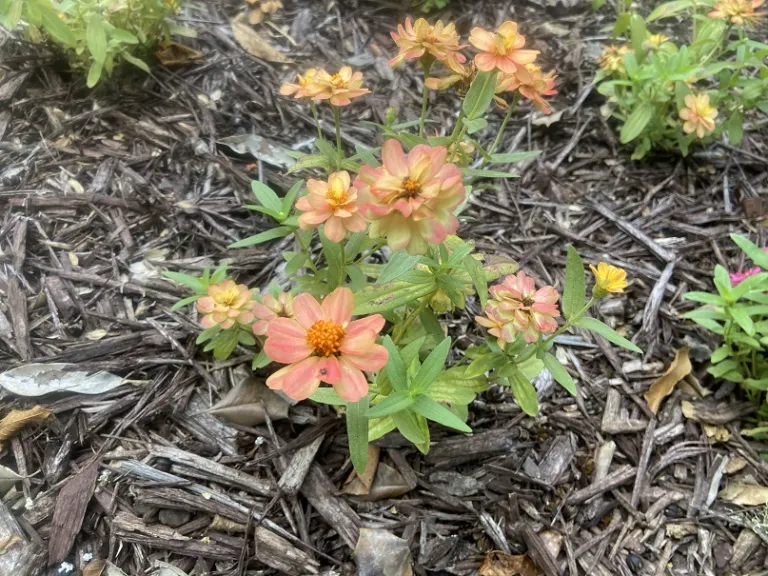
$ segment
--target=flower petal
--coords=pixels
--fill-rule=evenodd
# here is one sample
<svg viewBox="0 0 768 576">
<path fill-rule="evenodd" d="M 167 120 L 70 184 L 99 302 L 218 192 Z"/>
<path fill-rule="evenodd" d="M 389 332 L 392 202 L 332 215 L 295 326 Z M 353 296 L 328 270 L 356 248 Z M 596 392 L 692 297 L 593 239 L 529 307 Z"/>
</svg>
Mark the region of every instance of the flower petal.
<svg viewBox="0 0 768 576">
<path fill-rule="evenodd" d="M 408 163 L 401 144 L 396 139 L 389 139 L 384 144 L 382 150 L 382 163 L 388 172 L 400 179 L 405 179 L 408 175 Z"/>
<path fill-rule="evenodd" d="M 292 318 L 278 318 L 273 319 L 269 324 L 268 337 L 279 339 L 288 338 L 305 340 L 308 331 Z"/>
<path fill-rule="evenodd" d="M 338 216 L 332 216 L 327 219 L 324 230 L 326 237 L 332 242 L 338 243 L 342 241 L 345 235 L 346 231 L 344 224 L 344 219 Z"/>
<path fill-rule="evenodd" d="M 274 361 L 285 364 L 289 364 L 301 361 L 312 355 L 313 349 L 303 340 L 292 338 L 279 338 L 269 337 L 264 345 L 264 351 L 269 358 Z"/>
<path fill-rule="evenodd" d="M 321 358 L 316 367 L 316 377 L 320 379 L 323 382 L 330 384 L 336 384 L 340 382 L 342 376 L 340 364 L 338 358 L 334 356 Z"/>
<path fill-rule="evenodd" d="M 377 334 L 381 331 L 385 324 L 385 320 L 383 316 L 379 314 L 376 314 L 369 316 L 350 322 L 346 330 L 346 337 L 352 337 L 364 331 L 371 331 Z"/>
<path fill-rule="evenodd" d="M 316 357 L 310 357 L 298 363 L 287 366 L 274 373 L 267 379 L 266 383 L 268 387 L 274 390 L 281 390 L 289 397 L 296 400 L 303 400 L 311 396 L 319 386 L 320 382 L 315 376 L 316 370 L 316 366 L 320 359 Z"/>
<path fill-rule="evenodd" d="M 373 344 L 362 354 L 346 354 L 341 358 L 353 366 L 363 371 L 370 372 L 381 370 L 387 364 L 388 358 L 388 351 L 383 345 Z"/>
<path fill-rule="evenodd" d="M 311 327 L 316 322 L 325 319 L 325 314 L 319 303 L 309 294 L 305 293 L 297 296 L 294 300 L 293 306 L 294 310 L 294 316 L 301 326 L 307 329 Z"/>
<path fill-rule="evenodd" d="M 337 288 L 322 301 L 322 309 L 327 319 L 342 325 L 349 323 L 354 305 L 354 295 L 351 289 L 344 287 Z"/>
<path fill-rule="evenodd" d="M 361 371 L 350 364 L 342 357 L 340 364 L 342 376 L 340 382 L 334 385 L 334 389 L 341 398 L 348 402 L 356 402 L 365 397 L 368 391 L 368 383 L 366 377 Z"/>
</svg>

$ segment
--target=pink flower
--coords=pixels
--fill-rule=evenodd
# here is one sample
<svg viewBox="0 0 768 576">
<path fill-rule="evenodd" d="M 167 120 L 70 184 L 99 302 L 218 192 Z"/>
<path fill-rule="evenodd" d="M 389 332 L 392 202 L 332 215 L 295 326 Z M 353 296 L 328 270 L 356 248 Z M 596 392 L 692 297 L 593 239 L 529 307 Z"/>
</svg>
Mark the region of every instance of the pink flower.
<svg viewBox="0 0 768 576">
<path fill-rule="evenodd" d="M 525 73 L 525 65 L 534 63 L 539 51 L 522 49 L 525 45 L 525 38 L 518 33 L 518 24 L 512 21 L 506 21 L 499 27 L 498 31 L 494 34 L 480 27 L 473 28 L 470 33 L 469 42 L 481 52 L 475 56 L 475 64 L 479 70 L 487 72 L 496 69 L 508 74 L 512 74 L 521 69 L 523 74 Z"/>
<path fill-rule="evenodd" d="M 369 233 L 372 238 L 385 237 L 392 250 L 406 250 L 412 254 L 426 253 L 429 244 L 439 244 L 456 231 L 459 223 L 453 212 L 464 200 L 466 194 L 459 167 L 445 161 L 448 150 L 442 146 L 417 145 L 406 155 L 398 140 L 390 139 L 384 143 L 382 151 L 382 167 L 363 166 L 354 184 L 358 191 L 360 202 L 360 213 L 370 222 Z"/>
<path fill-rule="evenodd" d="M 380 370 L 387 363 L 388 355 L 386 348 L 375 343 L 376 337 L 383 327 L 386 320 L 378 314 L 351 321 L 354 299 L 352 291 L 344 286 L 335 290 L 324 299 L 321 306 L 310 294 L 301 294 L 295 298 L 293 304 L 294 318 L 276 318 L 269 322 L 264 350 L 269 358 L 279 363 L 288 364 L 270 376 L 265 383 L 272 389 L 281 390 L 292 399 L 303 400 L 312 395 L 322 382 L 332 385 L 339 396 L 347 402 L 356 402 L 368 393 L 368 383 L 364 373 Z"/>
<path fill-rule="evenodd" d="M 237 323 L 246 325 L 253 321 L 254 316 L 251 310 L 252 302 L 252 295 L 247 286 L 236 284 L 231 278 L 216 284 L 210 284 L 207 291 L 209 295 L 199 299 L 196 304 L 198 311 L 204 315 L 199 323 L 205 328 L 210 328 L 218 325 L 223 329 L 229 329 Z"/>
<path fill-rule="evenodd" d="M 555 319 L 561 315 L 556 304 L 560 296 L 553 286 L 546 286 L 537 290 L 533 279 L 521 271 L 514 275 L 507 276 L 502 283 L 490 288 L 490 293 L 495 301 L 493 304 L 499 317 L 510 323 L 515 333 L 519 333 L 529 343 L 537 341 L 541 333 L 547 334 L 556 331 L 558 325 Z"/>
<path fill-rule="evenodd" d="M 266 335 L 269 322 L 278 317 L 285 317 L 289 318 L 293 317 L 293 295 L 288 292 L 281 292 L 276 298 L 270 294 L 265 295 L 261 298 L 262 302 L 253 301 L 252 305 L 252 311 L 257 321 L 256 320 L 252 326 L 253 335 L 261 336 Z"/>
<path fill-rule="evenodd" d="M 733 287 L 750 277 L 759 273 L 763 270 L 758 267 L 754 267 L 741 272 L 730 272 L 730 280 Z M 764 252 L 768 253 L 768 247 L 763 247 Z"/>
<path fill-rule="evenodd" d="M 494 302 L 489 302 L 485 308 L 486 317 L 480 316 L 475 316 L 475 321 L 482 326 L 489 329 L 489 333 L 497 338 L 497 341 L 500 347 L 504 347 L 504 343 L 511 343 L 515 340 L 516 334 L 511 323 L 500 315 L 498 309 L 498 304 Z"/>
<path fill-rule="evenodd" d="M 350 186 L 350 177 L 347 171 L 339 171 L 331 174 L 326 182 L 312 179 L 307 180 L 308 195 L 299 199 L 296 204 L 297 208 L 304 212 L 299 216 L 298 223 L 301 228 L 307 230 L 316 228 L 325 221 L 325 233 L 328 239 L 334 242 L 340 242 L 344 237 L 347 230 L 354 232 L 360 232 L 365 229 L 366 223 L 363 217 L 358 213 L 357 196 L 356 188 Z"/>
</svg>

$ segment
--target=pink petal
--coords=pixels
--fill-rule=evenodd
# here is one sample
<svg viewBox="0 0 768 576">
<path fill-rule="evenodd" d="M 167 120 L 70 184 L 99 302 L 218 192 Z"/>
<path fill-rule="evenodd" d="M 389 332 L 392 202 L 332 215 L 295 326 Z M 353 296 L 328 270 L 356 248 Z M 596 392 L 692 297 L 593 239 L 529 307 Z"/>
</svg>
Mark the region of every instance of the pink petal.
<svg viewBox="0 0 768 576">
<path fill-rule="evenodd" d="M 204 313 L 208 313 L 213 311 L 215 307 L 215 303 L 214 299 L 209 296 L 207 296 L 199 299 L 196 304 L 198 311 Z"/>
<path fill-rule="evenodd" d="M 381 331 L 385 324 L 385 320 L 383 316 L 379 314 L 375 314 L 350 322 L 346 330 L 346 337 L 352 337 L 362 332 L 371 331 L 377 334 Z"/>
<path fill-rule="evenodd" d="M 217 323 L 214 318 L 212 314 L 208 314 L 204 316 L 203 316 L 201 320 L 200 321 L 201 326 L 204 328 L 210 328 L 216 325 Z"/>
<path fill-rule="evenodd" d="M 343 240 L 346 232 L 343 219 L 337 216 L 332 216 L 327 219 L 324 230 L 326 237 L 332 242 L 338 243 Z"/>
<path fill-rule="evenodd" d="M 354 295 L 351 289 L 344 287 L 337 288 L 322 301 L 322 308 L 326 318 L 338 324 L 345 325 L 350 321 L 354 304 Z"/>
<path fill-rule="evenodd" d="M 319 386 L 320 382 L 315 376 L 316 368 L 319 358 L 315 357 L 310 357 L 298 363 L 287 366 L 274 373 L 267 379 L 266 383 L 268 387 L 274 390 L 281 390 L 288 396 L 296 400 L 303 400 L 311 396 Z"/>
<path fill-rule="evenodd" d="M 292 318 L 274 318 L 269 324 L 269 329 L 267 335 L 272 338 L 281 339 L 285 338 L 305 340 L 308 332 Z"/>
<path fill-rule="evenodd" d="M 362 354 L 345 354 L 342 358 L 351 365 L 363 371 L 370 372 L 381 370 L 387 364 L 388 358 L 388 351 L 383 345 L 373 344 Z"/>
<path fill-rule="evenodd" d="M 368 391 L 368 383 L 364 375 L 361 371 L 350 364 L 342 356 L 341 363 L 341 370 L 342 374 L 340 382 L 334 385 L 334 389 L 341 398 L 348 402 L 356 402 L 365 397 Z"/>
<path fill-rule="evenodd" d="M 387 171 L 400 179 L 405 179 L 408 175 L 408 167 L 407 160 L 401 145 L 396 139 L 389 139 L 384 144 L 382 150 L 382 162 Z"/>
<path fill-rule="evenodd" d="M 316 377 L 320 379 L 321 381 L 332 385 L 340 382 L 342 376 L 340 364 L 338 358 L 334 356 L 322 358 L 316 367 Z"/>
<path fill-rule="evenodd" d="M 347 229 L 352 232 L 361 232 L 365 230 L 367 224 L 364 218 L 358 213 L 353 213 L 346 221 L 345 225 Z"/>
<path fill-rule="evenodd" d="M 349 354 L 360 355 L 365 353 L 374 345 L 377 334 L 369 330 L 359 332 L 352 336 L 346 335 L 341 344 L 340 351 L 344 354 Z"/>
<path fill-rule="evenodd" d="M 478 70 L 485 71 L 492 71 L 496 66 L 497 57 L 493 54 L 482 52 L 482 53 L 475 55 L 475 63 Z"/>
<path fill-rule="evenodd" d="M 252 325 L 252 331 L 254 335 L 258 336 L 262 336 L 266 334 L 268 327 L 269 322 L 265 320 L 260 321 L 256 322 Z"/>
<path fill-rule="evenodd" d="M 308 329 L 316 322 L 325 319 L 325 314 L 320 305 L 310 294 L 305 293 L 297 296 L 294 300 L 294 317 L 304 328 Z"/>
<path fill-rule="evenodd" d="M 304 360 L 312 354 L 313 350 L 305 341 L 293 338 L 280 338 L 268 337 L 264 347 L 264 351 L 271 360 L 284 364 L 290 364 Z"/>
<path fill-rule="evenodd" d="M 495 44 L 493 35 L 488 31 L 478 27 L 471 29 L 469 41 L 478 50 L 487 52 L 492 50 Z"/>
<path fill-rule="evenodd" d="M 314 229 L 329 218 L 331 214 L 330 212 L 312 211 L 308 211 L 301 214 L 298 219 L 299 226 L 304 230 Z"/>
</svg>

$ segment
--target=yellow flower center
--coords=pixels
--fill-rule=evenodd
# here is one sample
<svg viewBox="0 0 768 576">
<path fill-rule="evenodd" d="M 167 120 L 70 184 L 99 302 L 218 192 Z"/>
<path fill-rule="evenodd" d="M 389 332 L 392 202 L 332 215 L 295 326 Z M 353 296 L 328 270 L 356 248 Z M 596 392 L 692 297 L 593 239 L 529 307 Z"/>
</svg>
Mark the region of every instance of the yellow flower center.
<svg viewBox="0 0 768 576">
<path fill-rule="evenodd" d="M 405 193 L 404 195 L 409 197 L 413 197 L 417 195 L 421 192 L 421 186 L 419 182 L 408 177 L 406 177 L 402 183 L 403 189 Z"/>
<path fill-rule="evenodd" d="M 345 336 L 346 332 L 343 326 L 332 321 L 320 320 L 312 324 L 307 332 L 306 341 L 312 348 L 317 355 L 326 357 L 337 354 L 339 352 L 342 340 Z"/>
<path fill-rule="evenodd" d="M 344 86 L 345 82 L 341 75 L 338 73 L 336 73 L 331 76 L 331 80 L 332 84 L 336 87 L 340 87 Z"/>
<path fill-rule="evenodd" d="M 215 299 L 218 304 L 226 306 L 233 306 L 236 302 L 239 297 L 239 292 L 235 289 L 231 289 L 218 295 Z"/>
<path fill-rule="evenodd" d="M 344 186 L 344 182 L 339 178 L 334 178 L 329 184 L 328 190 L 326 196 L 329 203 L 330 204 L 336 207 L 343 205 L 347 202 L 348 198 L 347 191 Z"/>
</svg>

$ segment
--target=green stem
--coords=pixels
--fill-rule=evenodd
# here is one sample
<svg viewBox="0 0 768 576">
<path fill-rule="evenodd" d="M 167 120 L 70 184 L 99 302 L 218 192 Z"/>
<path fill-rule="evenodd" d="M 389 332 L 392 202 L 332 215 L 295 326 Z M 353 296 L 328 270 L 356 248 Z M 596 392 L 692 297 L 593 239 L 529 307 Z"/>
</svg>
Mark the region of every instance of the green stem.
<svg viewBox="0 0 768 576">
<path fill-rule="evenodd" d="M 428 305 L 429 300 L 433 295 L 429 295 L 424 297 L 417 307 L 412 310 L 402 323 L 397 326 L 396 333 L 393 337 L 393 340 L 396 345 L 400 340 L 405 334 L 407 329 L 410 325 Z"/>
<path fill-rule="evenodd" d="M 302 252 L 306 255 L 306 259 L 309 264 L 310 268 L 315 272 L 317 272 L 317 268 L 313 260 L 312 260 L 309 248 L 303 241 L 298 229 L 294 233 L 296 240 L 300 247 Z"/>
<path fill-rule="evenodd" d="M 516 108 L 517 104 L 519 100 L 519 93 L 516 91 L 512 102 L 509 106 L 495 139 L 488 151 L 488 154 L 491 155 L 494 153 L 501 141 L 501 139 L 512 114 Z"/>
<path fill-rule="evenodd" d="M 334 115 L 335 126 L 336 134 L 337 158 L 337 168 L 340 168 L 340 164 L 343 158 L 343 153 L 341 143 L 341 135 L 340 114 L 338 106 L 332 106 Z"/>
<path fill-rule="evenodd" d="M 429 92 L 425 84 L 423 85 L 422 100 L 422 104 L 418 136 L 423 137 L 427 109 Z M 422 60 L 422 66 L 424 73 L 424 80 L 426 81 L 434 60 L 430 59 L 428 60 Z"/>
<path fill-rule="evenodd" d="M 316 126 L 318 135 L 318 139 L 323 140 L 323 137 L 316 105 L 314 101 L 310 100 L 310 107 Z"/>
</svg>

